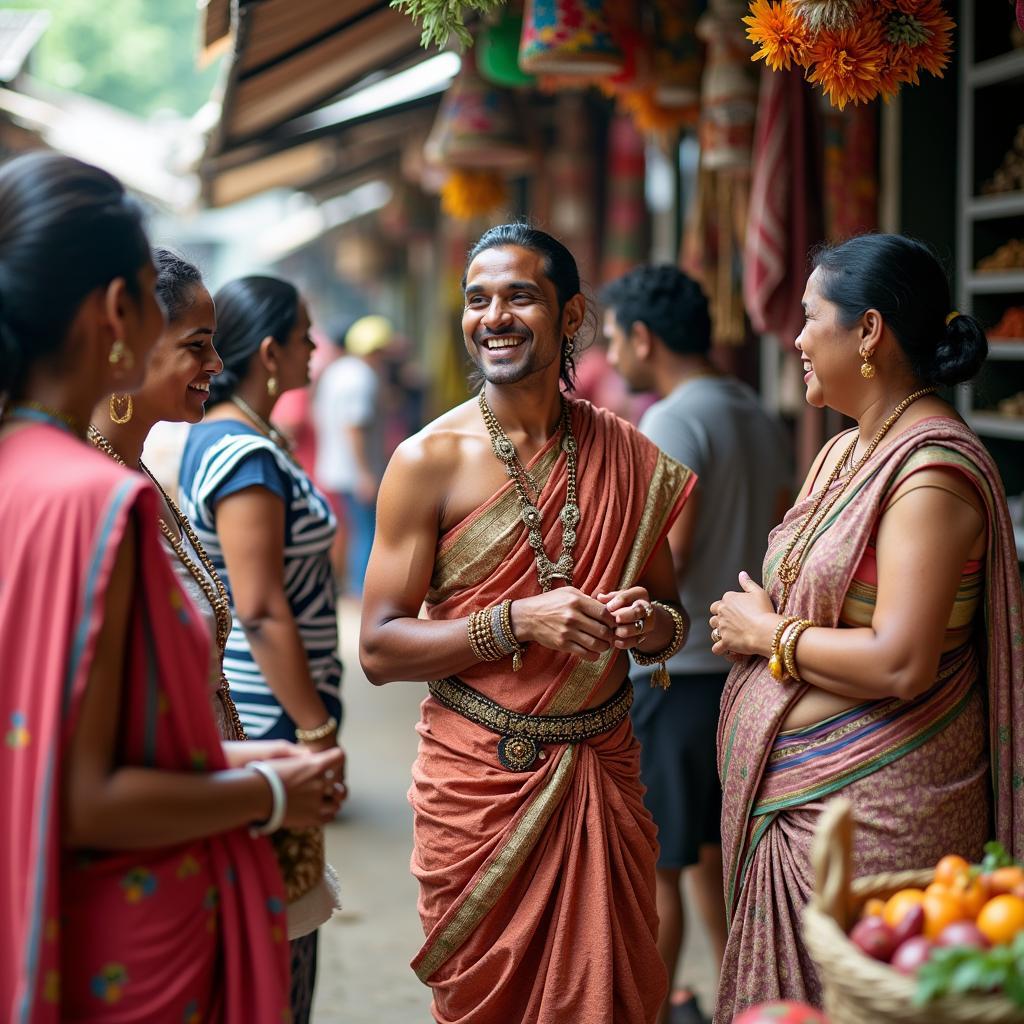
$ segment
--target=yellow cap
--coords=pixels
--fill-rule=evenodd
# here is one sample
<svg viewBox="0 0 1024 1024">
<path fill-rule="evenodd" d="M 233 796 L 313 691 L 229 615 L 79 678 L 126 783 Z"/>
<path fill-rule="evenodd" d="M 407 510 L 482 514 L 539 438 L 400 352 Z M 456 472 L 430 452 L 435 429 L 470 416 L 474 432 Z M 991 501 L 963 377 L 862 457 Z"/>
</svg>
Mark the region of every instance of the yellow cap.
<svg viewBox="0 0 1024 1024">
<path fill-rule="evenodd" d="M 393 328 L 390 321 L 382 315 L 367 315 L 355 321 L 345 335 L 344 342 L 346 350 L 357 356 L 366 356 L 388 345 L 393 337 Z"/>
</svg>

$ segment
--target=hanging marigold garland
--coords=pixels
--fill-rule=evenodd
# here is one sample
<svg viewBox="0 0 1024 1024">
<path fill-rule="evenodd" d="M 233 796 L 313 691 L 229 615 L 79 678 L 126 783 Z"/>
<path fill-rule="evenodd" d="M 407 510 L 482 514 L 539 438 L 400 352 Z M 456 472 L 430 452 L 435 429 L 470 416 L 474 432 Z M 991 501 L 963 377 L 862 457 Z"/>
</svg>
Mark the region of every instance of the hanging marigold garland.
<svg viewBox="0 0 1024 1024">
<path fill-rule="evenodd" d="M 441 204 L 444 212 L 457 220 L 468 220 L 495 212 L 505 204 L 508 198 L 508 189 L 502 176 L 496 172 L 484 170 L 452 170 L 441 189 Z"/>
<path fill-rule="evenodd" d="M 763 59 L 772 70 L 785 70 L 795 64 L 806 69 L 809 82 L 819 85 L 834 107 L 842 109 L 849 103 L 866 103 L 881 95 L 888 101 L 905 84 L 919 85 L 921 69 L 941 78 L 950 56 L 954 21 L 947 15 L 941 0 L 752 0 L 749 15 L 744 18 L 748 39 L 758 47 L 751 60 Z"/>
</svg>

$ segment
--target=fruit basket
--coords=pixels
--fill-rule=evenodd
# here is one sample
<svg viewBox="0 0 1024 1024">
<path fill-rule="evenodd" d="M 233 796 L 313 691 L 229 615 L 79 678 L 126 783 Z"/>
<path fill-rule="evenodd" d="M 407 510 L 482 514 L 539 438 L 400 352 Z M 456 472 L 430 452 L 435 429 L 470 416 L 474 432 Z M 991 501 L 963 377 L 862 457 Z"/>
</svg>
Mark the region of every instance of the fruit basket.
<svg viewBox="0 0 1024 1024">
<path fill-rule="evenodd" d="M 824 992 L 824 1008 L 832 1024 L 878 1024 L 889 1021 L 904 1024 L 1024 1024 L 1024 1010 L 1002 994 L 943 995 L 922 1005 L 915 1001 L 919 981 L 864 953 L 846 934 L 869 899 L 886 899 L 907 888 L 925 889 L 935 878 L 935 869 L 878 874 L 851 880 L 851 856 L 853 831 L 852 810 L 848 800 L 832 800 L 821 816 L 812 855 L 816 879 L 815 891 L 803 914 L 803 934 L 809 952 L 818 969 Z"/>
</svg>

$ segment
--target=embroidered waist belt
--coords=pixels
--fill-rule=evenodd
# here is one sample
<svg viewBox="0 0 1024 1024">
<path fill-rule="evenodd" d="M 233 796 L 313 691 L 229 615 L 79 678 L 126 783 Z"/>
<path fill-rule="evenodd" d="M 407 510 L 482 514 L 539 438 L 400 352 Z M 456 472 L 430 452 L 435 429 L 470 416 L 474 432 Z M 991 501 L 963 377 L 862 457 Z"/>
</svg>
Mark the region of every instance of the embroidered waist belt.
<svg viewBox="0 0 1024 1024">
<path fill-rule="evenodd" d="M 610 699 L 596 707 L 565 715 L 532 715 L 508 710 L 454 677 L 428 683 L 430 694 L 441 704 L 465 718 L 499 735 L 497 754 L 502 764 L 511 771 L 524 771 L 529 769 L 540 755 L 540 744 L 578 743 L 611 730 L 627 716 L 633 699 L 633 686 L 628 677 Z"/>
</svg>

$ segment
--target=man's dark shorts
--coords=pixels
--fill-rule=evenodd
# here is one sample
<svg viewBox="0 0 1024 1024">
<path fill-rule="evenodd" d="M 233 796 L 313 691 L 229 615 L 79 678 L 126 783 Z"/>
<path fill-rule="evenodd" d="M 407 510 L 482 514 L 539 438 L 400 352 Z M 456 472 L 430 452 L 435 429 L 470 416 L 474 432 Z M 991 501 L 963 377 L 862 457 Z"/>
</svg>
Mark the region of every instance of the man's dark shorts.
<svg viewBox="0 0 1024 1024">
<path fill-rule="evenodd" d="M 682 868 L 698 863 L 700 845 L 720 843 L 721 789 L 717 769 L 716 743 L 721 697 L 727 673 L 674 675 L 669 690 L 650 686 L 648 675 L 634 678 L 634 701 L 631 710 L 634 732 L 641 746 L 641 779 L 647 790 L 644 800 L 659 829 L 659 868 Z"/>
</svg>

